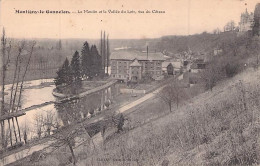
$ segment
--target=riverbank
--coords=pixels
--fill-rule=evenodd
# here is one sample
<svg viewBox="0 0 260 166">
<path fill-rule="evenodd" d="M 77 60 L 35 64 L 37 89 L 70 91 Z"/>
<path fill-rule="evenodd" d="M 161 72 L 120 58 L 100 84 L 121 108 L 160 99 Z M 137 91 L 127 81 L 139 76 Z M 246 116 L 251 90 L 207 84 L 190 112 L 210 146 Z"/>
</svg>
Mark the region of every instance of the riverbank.
<svg viewBox="0 0 260 166">
<path fill-rule="evenodd" d="M 127 110 L 128 110 L 135 106 L 140 104 L 154 96 L 154 94 L 152 93 L 148 94 L 139 95 L 136 97 L 132 97 L 131 95 L 127 94 L 121 94 L 115 99 L 113 100 L 116 102 L 112 103 L 112 104 L 109 110 L 106 110 L 90 119 L 85 119 L 86 123 L 89 124 L 102 120 L 103 117 L 110 114 L 115 111 L 124 112 Z M 173 80 L 171 79 L 167 80 L 166 82 Z M 124 100 L 121 99 L 124 98 Z"/>
<path fill-rule="evenodd" d="M 52 93 L 55 97 L 62 98 L 68 98 L 68 97 L 72 98 L 79 97 L 83 97 L 92 93 L 94 93 L 106 88 L 107 88 L 113 85 L 118 81 L 116 80 L 112 80 L 108 82 L 102 81 L 103 85 L 99 86 L 96 87 L 92 89 L 88 89 L 85 91 L 75 95 L 61 93 L 57 92 L 57 89 L 55 88 Z M 92 82 L 94 83 L 98 83 L 101 81 L 96 81 L 98 82 Z M 82 89 L 87 89 L 83 87 Z"/>
<path fill-rule="evenodd" d="M 139 122 L 143 123 L 143 119 L 146 122 L 152 119 L 168 112 L 168 110 L 164 109 L 162 109 L 166 111 L 164 112 L 161 111 L 161 107 L 162 108 L 166 106 L 160 102 L 161 104 L 155 107 L 154 102 L 158 100 L 159 99 L 155 97 L 157 92 L 163 87 L 158 87 L 158 88 L 148 94 L 140 95 L 137 97 L 132 97 L 128 96 L 134 101 L 124 103 L 124 105 L 116 105 L 108 110 L 103 112 L 105 114 L 101 115 L 100 114 L 95 117 L 94 117 L 89 120 L 93 122 L 89 124 L 87 120 L 86 123 L 90 125 L 96 122 L 104 120 L 102 119 L 108 115 L 111 115 L 113 112 L 122 113 L 126 115 L 132 119 L 131 121 L 127 121 L 126 124 L 128 129 L 126 130 L 130 130 L 141 124 L 137 122 Z M 30 157 L 26 158 L 10 165 L 24 165 L 22 164 L 27 163 L 30 161 Z M 148 105 L 148 106 L 151 106 L 150 112 L 149 110 L 143 110 L 143 107 Z M 164 82 L 171 82 L 173 78 L 172 78 Z M 46 154 L 48 158 L 51 156 L 47 154 Z M 43 161 L 42 159 L 39 163 L 40 163 L 44 162 Z M 129 127 L 129 122 L 130 124 L 131 127 Z M 75 154 L 78 155 L 78 152 Z M 127 94 L 123 94 L 121 95 L 125 95 Z M 108 132 L 110 133 L 110 129 Z M 44 153 L 45 155 L 44 151 L 41 153 Z M 51 163 L 48 164 L 52 165 Z M 122 96 L 119 97 L 122 98 Z M 145 113 L 142 112 L 145 111 Z M 108 137 L 110 137 L 109 134 Z M 131 114 L 134 113 L 133 115 Z M 135 118 L 138 117 L 137 119 Z"/>
</svg>

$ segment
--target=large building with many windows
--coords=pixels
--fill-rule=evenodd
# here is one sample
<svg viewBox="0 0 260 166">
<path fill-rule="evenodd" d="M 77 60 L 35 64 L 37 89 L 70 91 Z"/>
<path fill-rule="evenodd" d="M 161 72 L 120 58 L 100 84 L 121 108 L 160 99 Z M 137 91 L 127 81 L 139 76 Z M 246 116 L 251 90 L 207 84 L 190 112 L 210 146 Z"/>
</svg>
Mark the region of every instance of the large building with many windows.
<svg viewBox="0 0 260 166">
<path fill-rule="evenodd" d="M 112 53 L 110 58 L 111 64 L 111 78 L 126 81 L 138 81 L 142 79 L 145 75 L 149 75 L 156 80 L 161 79 L 162 77 L 162 62 L 166 60 L 163 54 L 158 52 L 149 53 L 145 52 L 131 51 L 124 50 L 122 51 L 117 51 Z"/>
</svg>

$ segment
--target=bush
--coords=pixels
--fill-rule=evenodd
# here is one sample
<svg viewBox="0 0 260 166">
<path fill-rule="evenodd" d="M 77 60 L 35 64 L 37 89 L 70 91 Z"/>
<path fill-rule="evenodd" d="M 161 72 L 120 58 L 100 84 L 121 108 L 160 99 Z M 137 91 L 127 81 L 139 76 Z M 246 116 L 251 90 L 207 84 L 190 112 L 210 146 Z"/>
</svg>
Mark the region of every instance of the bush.
<svg viewBox="0 0 260 166">
<path fill-rule="evenodd" d="M 234 64 L 227 63 L 225 66 L 225 70 L 227 78 L 228 77 L 232 77 L 238 73 L 238 66 Z"/>
</svg>

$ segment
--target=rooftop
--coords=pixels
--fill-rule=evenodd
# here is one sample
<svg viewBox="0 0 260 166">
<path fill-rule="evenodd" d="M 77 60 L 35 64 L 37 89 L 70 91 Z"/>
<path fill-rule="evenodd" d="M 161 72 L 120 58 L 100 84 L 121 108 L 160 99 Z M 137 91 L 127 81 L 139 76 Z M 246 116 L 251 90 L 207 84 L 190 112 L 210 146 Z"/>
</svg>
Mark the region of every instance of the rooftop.
<svg viewBox="0 0 260 166">
<path fill-rule="evenodd" d="M 123 50 L 121 51 L 116 51 L 112 53 L 110 59 L 119 60 L 132 60 L 136 59 L 141 60 L 158 61 L 162 61 L 166 60 L 166 59 L 162 53 L 158 52 L 148 52 L 148 56 L 147 58 L 147 54 L 146 52 L 130 51 Z"/>
<path fill-rule="evenodd" d="M 133 63 L 130 64 L 131 67 L 138 66 L 136 67 L 141 67 L 142 66 L 138 61 L 136 58 Z"/>
</svg>

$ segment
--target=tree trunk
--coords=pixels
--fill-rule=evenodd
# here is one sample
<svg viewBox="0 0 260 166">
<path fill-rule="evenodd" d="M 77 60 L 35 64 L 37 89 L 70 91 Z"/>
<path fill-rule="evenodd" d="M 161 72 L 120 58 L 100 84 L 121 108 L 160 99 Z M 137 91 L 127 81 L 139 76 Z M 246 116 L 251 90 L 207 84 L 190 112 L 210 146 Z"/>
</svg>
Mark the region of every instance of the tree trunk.
<svg viewBox="0 0 260 166">
<path fill-rule="evenodd" d="M 177 108 L 178 110 L 179 102 L 179 96 L 177 94 L 177 98 L 176 105 L 177 103 Z"/>
<path fill-rule="evenodd" d="M 12 147 L 12 134 L 10 124 L 10 119 L 8 119 L 9 130 L 10 134 L 9 132 L 10 136 L 10 143 Z"/>
<path fill-rule="evenodd" d="M 73 161 L 73 165 L 76 165 L 76 159 L 73 149 L 72 145 L 69 143 L 69 148 L 71 152 Z"/>
<path fill-rule="evenodd" d="M 1 62 L 0 60 L 2 67 L 2 98 L 1 105 L 0 116 L 3 116 L 5 114 L 4 110 L 5 98 L 4 94 L 5 90 L 5 55 L 6 43 L 5 32 L 3 28 L 3 34 L 1 39 L 2 53 Z M 5 132 L 4 121 L 5 120 L 1 121 L 1 131 L 2 143 L 2 147 L 6 147 L 4 146 L 5 144 Z"/>
<path fill-rule="evenodd" d="M 13 117 L 12 116 L 12 120 L 14 132 L 16 140 L 16 144 L 18 142 L 17 137 L 15 126 Z"/>
<path fill-rule="evenodd" d="M 17 117 L 15 117 L 16 123 L 17 123 L 18 133 L 20 141 L 21 143 L 21 136 L 20 129 Z"/>
</svg>

